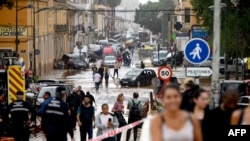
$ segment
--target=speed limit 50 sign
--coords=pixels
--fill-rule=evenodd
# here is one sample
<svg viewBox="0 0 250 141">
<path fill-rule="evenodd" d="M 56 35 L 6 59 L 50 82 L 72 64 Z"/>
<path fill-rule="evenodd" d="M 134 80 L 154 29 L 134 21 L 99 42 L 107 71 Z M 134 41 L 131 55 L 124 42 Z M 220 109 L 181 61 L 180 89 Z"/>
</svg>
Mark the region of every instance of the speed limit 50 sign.
<svg viewBox="0 0 250 141">
<path fill-rule="evenodd" d="M 158 73 L 159 79 L 163 80 L 164 81 L 168 81 L 172 76 L 172 69 L 170 67 L 166 66 L 163 66 L 158 69 Z"/>
</svg>

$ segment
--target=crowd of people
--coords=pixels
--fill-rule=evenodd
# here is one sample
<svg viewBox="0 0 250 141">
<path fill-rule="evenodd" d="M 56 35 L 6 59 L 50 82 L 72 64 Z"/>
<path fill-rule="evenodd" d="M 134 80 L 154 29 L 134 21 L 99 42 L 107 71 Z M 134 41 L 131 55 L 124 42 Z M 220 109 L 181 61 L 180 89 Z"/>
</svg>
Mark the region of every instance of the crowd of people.
<svg viewBox="0 0 250 141">
<path fill-rule="evenodd" d="M 250 125 L 249 116 L 250 116 L 249 107 L 247 107 L 244 109 L 238 109 L 237 104 L 239 94 L 237 88 L 229 86 L 226 91 L 222 96 L 220 106 L 213 108 L 209 108 L 210 98 L 209 92 L 205 90 L 199 86 L 195 84 L 194 80 L 187 80 L 184 84 L 184 91 L 185 92 L 181 93 L 180 86 L 176 84 L 170 84 L 165 87 L 163 91 L 162 101 L 165 110 L 162 112 L 152 116 L 148 121 L 144 122 L 144 127 L 142 130 L 141 141 L 177 140 L 194 141 L 228 140 L 228 132 L 231 125 Z"/>
<path fill-rule="evenodd" d="M 29 141 L 30 129 L 38 116 L 41 120 L 41 128 L 48 141 L 53 141 L 58 140 L 63 141 L 67 141 L 67 134 L 70 134 L 71 140 L 75 140 L 74 135 L 75 129 L 79 126 L 81 141 L 85 141 L 94 138 L 93 129 L 97 127 L 97 136 L 105 134 L 117 128 L 119 128 L 147 117 L 147 110 L 145 110 L 144 103 L 138 99 L 139 95 L 136 91 L 133 94 L 133 98 L 129 100 L 127 106 L 124 105 L 125 98 L 123 94 L 119 94 L 114 105 L 110 108 L 108 103 L 104 103 L 100 105 L 102 109 L 100 113 L 96 113 L 97 103 L 93 95 L 88 92 L 85 93 L 80 86 L 73 88 L 71 94 L 67 94 L 64 87 L 60 86 L 56 89 L 55 97 L 51 97 L 51 92 L 44 92 L 44 101 L 39 109 L 37 110 L 27 102 L 23 101 L 24 92 L 20 91 L 16 92 L 17 100 L 8 105 L 6 101 L 4 92 L 0 89 L 0 137 L 8 134 L 14 136 L 15 141 Z M 134 140 L 137 141 L 138 129 L 142 127 L 141 141 L 177 140 L 195 141 L 228 140 L 225 132 L 230 125 L 250 125 L 250 111 L 249 107 L 242 109 L 237 109 L 238 93 L 236 88 L 229 86 L 224 94 L 222 94 L 220 106 L 212 109 L 209 107 L 210 99 L 209 92 L 198 85 L 191 79 L 187 79 L 184 83 L 184 92 L 181 92 L 180 85 L 171 83 L 163 88 L 161 102 L 165 110 L 156 113 L 147 121 L 143 122 L 143 126 L 139 125 L 133 128 Z M 122 133 L 108 137 L 103 141 L 121 141 Z M 126 141 L 130 141 L 131 129 L 128 129 L 126 135 Z M 128 108 L 129 112 L 127 121 L 123 115 Z"/>
<path fill-rule="evenodd" d="M 97 127 L 97 136 L 107 133 L 119 127 L 125 126 L 129 123 L 142 119 L 140 112 L 142 108 L 142 102 L 138 100 L 139 94 L 134 92 L 133 99 L 128 103 L 129 115 L 128 123 L 123 116 L 125 110 L 124 99 L 125 99 L 123 94 L 118 95 L 117 100 L 111 110 L 111 113 L 109 110 L 109 105 L 105 103 L 101 105 L 102 110 L 100 113 L 96 113 L 97 102 L 95 100 L 94 96 L 87 92 L 85 93 L 80 86 L 77 88 L 73 88 L 71 94 L 67 94 L 65 87 L 59 86 L 56 90 L 55 97 L 51 97 L 51 93 L 47 91 L 43 94 L 44 101 L 38 110 L 37 110 L 31 105 L 23 100 L 24 92 L 20 91 L 16 92 L 17 100 L 8 105 L 5 103 L 5 94 L 1 89 L 0 94 L 0 99 L 1 103 L 0 112 L 0 138 L 4 136 L 13 136 L 15 141 L 28 141 L 31 133 L 30 129 L 36 119 L 41 119 L 41 128 L 47 140 L 48 141 L 53 141 L 58 140 L 63 141 L 67 141 L 67 134 L 69 134 L 72 141 L 74 141 L 74 130 L 79 126 L 81 141 L 85 141 L 93 138 L 93 129 Z M 121 141 L 121 133 L 116 136 L 107 138 L 103 141 Z M 134 135 L 135 141 L 137 136 L 137 127 L 134 131 L 135 137 Z M 127 134 L 127 141 L 130 139 L 130 129 Z"/>
</svg>

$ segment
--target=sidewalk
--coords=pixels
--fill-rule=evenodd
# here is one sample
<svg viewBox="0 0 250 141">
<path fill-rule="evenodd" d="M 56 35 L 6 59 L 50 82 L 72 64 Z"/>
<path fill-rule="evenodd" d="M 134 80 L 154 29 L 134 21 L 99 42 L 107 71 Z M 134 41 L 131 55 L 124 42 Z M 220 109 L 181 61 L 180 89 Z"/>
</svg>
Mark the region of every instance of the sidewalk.
<svg viewBox="0 0 250 141">
<path fill-rule="evenodd" d="M 51 72 L 49 74 L 45 75 L 39 77 L 40 80 L 45 79 L 56 79 L 62 75 L 63 73 L 67 71 L 68 70 L 61 69 L 63 70 L 57 69 L 59 70 L 56 69 L 55 69 L 51 70 Z"/>
</svg>

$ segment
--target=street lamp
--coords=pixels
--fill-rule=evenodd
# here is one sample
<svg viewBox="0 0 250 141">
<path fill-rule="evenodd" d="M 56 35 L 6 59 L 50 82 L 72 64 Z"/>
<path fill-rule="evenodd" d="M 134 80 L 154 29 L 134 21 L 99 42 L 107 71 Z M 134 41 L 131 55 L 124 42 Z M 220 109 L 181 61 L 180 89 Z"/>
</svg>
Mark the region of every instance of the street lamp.
<svg viewBox="0 0 250 141">
<path fill-rule="evenodd" d="M 239 78 L 239 75 L 238 74 L 239 70 L 238 69 L 239 65 L 238 60 L 239 62 L 238 57 L 239 59 L 238 54 L 239 51 L 237 50 L 239 50 L 238 47 L 235 48 L 236 52 L 236 80 L 240 79 Z M 235 8 L 236 6 L 236 19 L 238 16 L 238 12 L 239 8 L 238 10 L 239 1 L 241 0 L 231 0 L 231 2 L 234 6 Z M 236 42 L 236 46 L 238 43 L 238 35 L 237 37 L 238 32 L 239 31 L 237 31 L 236 36 L 237 39 L 236 40 L 237 44 Z M 238 29 L 238 19 L 235 21 L 237 22 L 236 25 L 236 30 L 239 30 Z M 242 74 L 243 72 L 245 70 L 242 70 Z"/>
<path fill-rule="evenodd" d="M 19 42 L 18 37 L 18 11 L 28 8 L 31 8 L 35 6 L 33 4 L 29 4 L 28 6 L 20 8 L 19 10 L 18 7 L 18 0 L 16 0 L 16 38 L 15 42 L 16 46 L 16 52 L 18 55 L 18 46 Z"/>
</svg>

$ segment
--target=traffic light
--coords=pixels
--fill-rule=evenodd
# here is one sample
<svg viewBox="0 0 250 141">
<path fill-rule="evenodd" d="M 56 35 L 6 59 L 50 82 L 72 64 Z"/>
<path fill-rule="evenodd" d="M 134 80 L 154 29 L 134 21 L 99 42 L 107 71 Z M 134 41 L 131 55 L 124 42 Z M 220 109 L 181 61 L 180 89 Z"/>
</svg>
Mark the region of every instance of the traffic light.
<svg viewBox="0 0 250 141">
<path fill-rule="evenodd" d="M 176 22 L 175 26 L 174 24 L 174 28 L 178 31 L 181 30 L 182 26 L 183 25 L 179 22 Z"/>
</svg>

